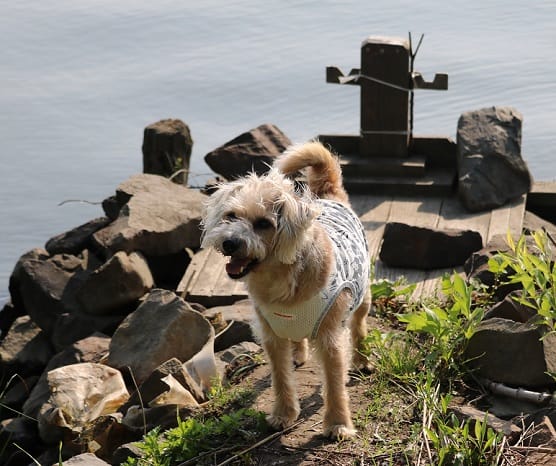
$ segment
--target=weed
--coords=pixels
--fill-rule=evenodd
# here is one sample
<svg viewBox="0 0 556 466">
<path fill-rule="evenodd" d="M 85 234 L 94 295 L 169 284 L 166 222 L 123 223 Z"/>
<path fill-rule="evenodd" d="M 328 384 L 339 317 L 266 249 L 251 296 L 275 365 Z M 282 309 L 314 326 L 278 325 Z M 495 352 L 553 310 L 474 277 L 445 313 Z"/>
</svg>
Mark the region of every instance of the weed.
<svg viewBox="0 0 556 466">
<path fill-rule="evenodd" d="M 538 313 L 536 323 L 541 326 L 545 326 L 549 331 L 556 331 L 556 264 L 553 260 L 551 245 L 548 234 L 542 230 L 533 233 L 531 236 L 534 242 L 534 246 L 529 246 L 523 234 L 516 243 L 511 236 L 507 234 L 507 242 L 510 252 L 500 252 L 489 260 L 489 270 L 499 276 L 506 277 L 506 284 L 520 284 L 523 291 L 521 297 L 516 298 L 519 303 L 532 308 Z"/>
</svg>

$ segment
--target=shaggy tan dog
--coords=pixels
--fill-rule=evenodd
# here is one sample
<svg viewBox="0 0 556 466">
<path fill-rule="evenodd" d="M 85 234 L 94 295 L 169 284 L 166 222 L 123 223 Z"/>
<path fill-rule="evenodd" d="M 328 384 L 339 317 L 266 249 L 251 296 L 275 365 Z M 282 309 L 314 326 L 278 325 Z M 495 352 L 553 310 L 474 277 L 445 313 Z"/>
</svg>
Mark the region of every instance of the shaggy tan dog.
<svg viewBox="0 0 556 466">
<path fill-rule="evenodd" d="M 349 350 L 353 346 L 352 363 L 359 368 L 369 363 L 359 350 L 362 340 L 366 335 L 366 318 L 370 309 L 369 273 L 370 261 L 364 231 L 358 219 L 349 206 L 348 198 L 343 186 L 339 163 L 323 145 L 317 142 L 311 142 L 291 149 L 278 158 L 273 168 L 264 176 L 251 175 L 221 186 L 208 200 L 204 221 L 203 247 L 213 247 L 231 258 L 225 269 L 231 278 L 244 280 L 257 312 L 260 340 L 270 360 L 275 401 L 273 409 L 267 420 L 276 429 L 287 427 L 297 419 L 300 411 L 293 375 L 292 357 L 297 365 L 304 363 L 308 356 L 308 338 L 312 342 L 323 368 L 325 405 L 324 434 L 334 438 L 347 438 L 355 434 L 350 414 L 349 401 L 346 388 Z M 308 189 L 296 190 L 294 182 L 286 176 L 306 168 Z M 351 346 L 348 336 L 351 330 Z"/>
</svg>

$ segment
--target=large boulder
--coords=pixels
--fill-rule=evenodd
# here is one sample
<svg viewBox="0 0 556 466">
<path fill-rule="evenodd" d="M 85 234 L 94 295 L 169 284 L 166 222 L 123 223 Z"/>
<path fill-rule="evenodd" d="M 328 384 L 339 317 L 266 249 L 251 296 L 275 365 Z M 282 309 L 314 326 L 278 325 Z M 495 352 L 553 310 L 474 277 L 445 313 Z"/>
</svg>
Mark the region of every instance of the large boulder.
<svg viewBox="0 0 556 466">
<path fill-rule="evenodd" d="M 210 378 L 216 375 L 213 350 L 214 340 L 214 330 L 210 323 L 198 312 L 193 310 L 184 300 L 167 290 L 155 289 L 149 294 L 141 305 L 123 321 L 115 332 L 110 344 L 110 352 L 106 363 L 113 367 L 130 370 L 138 384 L 142 383 L 158 366 L 172 358 L 176 358 L 183 362 L 189 361 L 199 353 L 206 355 L 206 377 L 210 384 Z M 208 355 L 204 352 L 208 349 Z"/>
<path fill-rule="evenodd" d="M 472 253 L 482 248 L 482 237 L 478 232 L 467 230 L 440 230 L 413 226 L 396 222 L 391 222 L 386 225 L 383 237 L 383 241 L 379 255 L 381 260 L 387 265 L 395 267 L 405 267 L 425 270 L 438 269 L 463 265 Z"/>
<path fill-rule="evenodd" d="M 259 174 L 265 173 L 273 162 L 275 157 L 282 153 L 291 143 L 288 137 L 277 127 L 271 124 L 264 124 L 240 135 L 207 154 L 204 159 L 208 166 L 215 172 L 221 175 L 226 179 L 234 179 L 252 172 Z"/>
<path fill-rule="evenodd" d="M 108 226 L 96 232 L 93 236 L 95 243 L 104 253 L 108 257 L 118 251 L 132 252 L 136 251 L 155 256 L 175 253 L 187 248 L 194 249 L 200 247 L 202 209 L 206 196 L 198 191 L 173 183 L 167 179 L 157 175 L 141 174 L 132 177 L 118 187 L 116 196 L 123 205 L 120 210 L 117 218 Z"/>
<path fill-rule="evenodd" d="M 556 372 L 556 333 L 544 333 L 541 327 L 532 323 L 523 323 L 497 317 L 493 317 L 480 323 L 475 333 L 469 341 L 465 353 L 465 358 L 476 376 L 492 381 L 525 388 L 540 389 L 554 385 L 555 381 L 546 372 Z"/>
<path fill-rule="evenodd" d="M 140 253 L 134 252 L 128 254 L 120 250 L 115 254 L 104 264 L 88 276 L 80 288 L 76 292 L 76 298 L 80 305 L 82 310 L 88 313 L 96 315 L 102 315 L 117 311 L 137 302 L 154 284 L 152 275 L 145 259 Z"/>
<path fill-rule="evenodd" d="M 457 133 L 457 153 L 459 178 L 458 193 L 463 205 L 472 212 L 494 209 L 528 192 L 532 184 L 532 178 L 525 162 L 521 156 L 521 139 L 522 115 L 516 110 L 509 107 L 491 107 L 464 113 L 459 117 Z"/>
</svg>

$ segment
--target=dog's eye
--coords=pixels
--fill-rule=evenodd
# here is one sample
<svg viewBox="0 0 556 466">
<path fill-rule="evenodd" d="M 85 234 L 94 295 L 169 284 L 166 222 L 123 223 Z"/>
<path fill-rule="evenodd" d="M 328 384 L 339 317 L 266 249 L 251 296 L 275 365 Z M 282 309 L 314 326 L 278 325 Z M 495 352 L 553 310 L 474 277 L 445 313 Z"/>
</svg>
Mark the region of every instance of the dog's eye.
<svg viewBox="0 0 556 466">
<path fill-rule="evenodd" d="M 263 217 L 259 218 L 258 218 L 253 222 L 253 226 L 255 229 L 262 230 L 271 228 L 274 226 L 272 222 L 268 219 Z"/>
<path fill-rule="evenodd" d="M 223 217 L 224 220 L 228 221 L 232 221 L 237 220 L 238 217 L 237 216 L 234 212 L 227 212 Z"/>
</svg>

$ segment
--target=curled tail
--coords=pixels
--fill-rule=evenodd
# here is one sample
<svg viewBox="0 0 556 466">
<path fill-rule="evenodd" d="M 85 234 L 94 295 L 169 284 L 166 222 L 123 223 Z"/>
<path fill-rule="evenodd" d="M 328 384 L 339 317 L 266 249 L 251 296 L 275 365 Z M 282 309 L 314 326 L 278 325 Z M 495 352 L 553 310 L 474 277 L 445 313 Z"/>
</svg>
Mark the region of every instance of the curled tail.
<svg viewBox="0 0 556 466">
<path fill-rule="evenodd" d="M 306 173 L 307 177 L 307 181 L 310 191 L 320 198 L 334 199 L 338 201 L 347 203 L 348 197 L 343 186 L 341 169 L 338 160 L 319 142 L 309 142 L 304 144 L 294 146 L 290 148 L 276 160 L 274 166 L 280 171 L 285 174 L 293 174 L 305 168 L 309 168 Z"/>
</svg>

